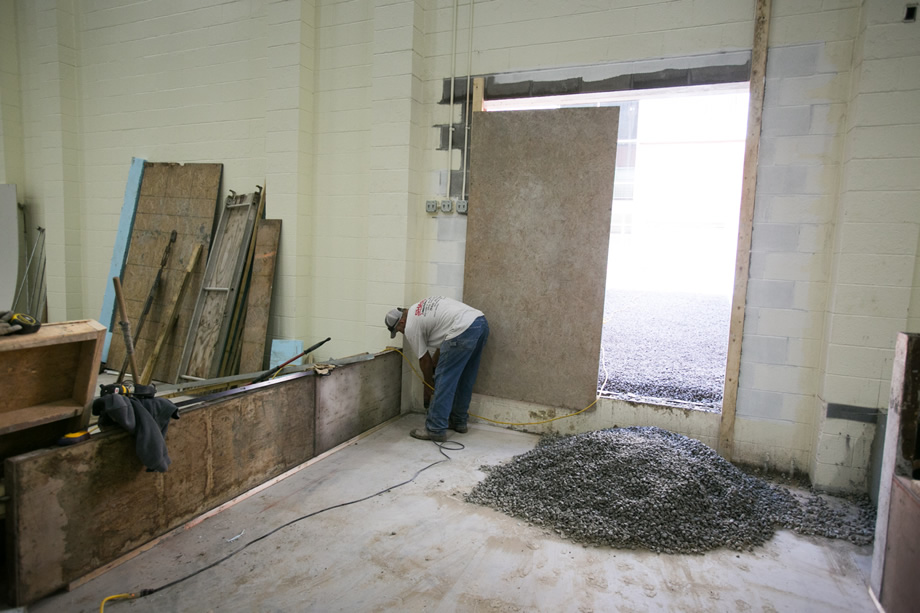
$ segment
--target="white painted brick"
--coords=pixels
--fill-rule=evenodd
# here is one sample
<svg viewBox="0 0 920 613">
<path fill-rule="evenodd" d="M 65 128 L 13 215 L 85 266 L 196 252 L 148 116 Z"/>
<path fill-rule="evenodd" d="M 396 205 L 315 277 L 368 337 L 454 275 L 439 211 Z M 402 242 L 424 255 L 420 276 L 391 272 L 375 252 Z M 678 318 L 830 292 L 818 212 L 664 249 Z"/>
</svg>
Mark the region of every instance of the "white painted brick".
<svg viewBox="0 0 920 613">
<path fill-rule="evenodd" d="M 848 105 L 841 103 L 835 103 L 833 104 L 816 104 L 811 107 L 811 113 L 812 117 L 811 128 L 808 133 L 813 134 L 836 135 L 840 134 L 846 124 Z"/>
<path fill-rule="evenodd" d="M 774 46 L 769 48 L 767 59 L 767 90 L 771 85 L 775 86 L 781 84 L 771 80 L 813 75 L 817 72 L 818 60 L 823 44 L 815 43 L 811 44 L 784 47 Z"/>
<path fill-rule="evenodd" d="M 910 292 L 909 288 L 881 287 L 854 285 L 838 284 L 835 289 L 832 307 L 833 312 L 837 314 L 872 316 L 890 318 L 906 318 Z"/>
<path fill-rule="evenodd" d="M 904 191 L 876 191 L 862 192 L 847 192 L 841 195 L 845 222 L 862 222 L 873 223 L 881 221 L 892 223 L 915 223 L 920 222 L 920 212 L 916 205 L 916 193 Z"/>
<path fill-rule="evenodd" d="M 913 57 L 920 56 L 920 39 L 917 35 L 915 27 L 911 24 L 893 23 L 867 28 L 865 35 L 864 49 L 865 59 L 875 59 Z"/>
<path fill-rule="evenodd" d="M 861 63 L 858 75 L 859 79 L 858 84 L 860 93 L 890 92 L 897 89 L 901 76 L 901 69 L 898 62 L 894 62 L 888 59 L 880 60 L 865 60 Z"/>
<path fill-rule="evenodd" d="M 776 364 L 783 365 L 786 361 L 789 339 L 784 337 L 775 337 L 748 335 L 743 338 L 743 342 L 741 360 L 743 364 L 747 362 L 760 363 Z"/>
<path fill-rule="evenodd" d="M 832 403 L 846 404 L 854 406 L 861 406 L 876 407 L 882 383 L 877 379 L 868 379 L 863 376 L 854 377 L 841 375 L 827 374 L 824 379 L 822 396 L 827 402 Z"/>
<path fill-rule="evenodd" d="M 900 318 L 889 318 L 843 315 L 834 315 L 831 320 L 832 324 L 829 340 L 832 344 L 843 345 L 849 345 L 889 349 L 893 349 L 897 334 L 903 330 L 905 322 Z"/>
<path fill-rule="evenodd" d="M 855 127 L 851 133 L 851 157 L 856 158 L 890 158 L 899 157 L 916 159 L 918 155 L 918 144 L 920 137 L 920 124 L 912 125 Z"/>
<path fill-rule="evenodd" d="M 826 369 L 828 374 L 856 377 L 878 378 L 885 375 L 885 364 L 892 351 L 867 347 L 836 345 L 831 344 L 828 348 Z"/>
<path fill-rule="evenodd" d="M 827 256 L 822 253 L 790 253 L 768 253 L 763 255 L 764 259 L 763 272 L 765 278 L 780 281 L 784 280 L 797 281 L 819 281 L 827 277 Z"/>
<path fill-rule="evenodd" d="M 785 336 L 792 338 L 820 339 L 823 334 L 823 313 L 816 313 L 783 309 L 763 308 L 747 306 L 746 310 L 745 327 L 745 334 L 749 333 L 766 335 Z"/>
<path fill-rule="evenodd" d="M 844 437 L 837 435 L 833 435 L 826 433 L 820 433 L 818 439 L 818 444 L 816 450 L 816 457 L 818 462 L 837 466 L 850 466 L 852 457 L 851 451 Z"/>
<path fill-rule="evenodd" d="M 762 139 L 759 157 L 759 163 L 763 165 L 783 164 L 808 165 L 831 164 L 839 163 L 841 138 L 836 135 L 810 135 L 804 134 L 797 136 L 774 137 Z"/>
<path fill-rule="evenodd" d="M 755 206 L 755 219 L 774 223 L 807 223 L 814 224 L 827 223 L 832 219 L 833 199 L 825 195 L 801 195 L 766 194 L 758 195 Z"/>
<path fill-rule="evenodd" d="M 859 8 L 849 8 L 832 11 L 824 11 L 791 16 L 773 15 L 771 19 L 770 32 L 771 43 L 781 46 L 794 45 L 819 41 L 830 41 L 851 40 L 856 37 L 859 19 Z"/>
<path fill-rule="evenodd" d="M 742 373 L 742 377 L 746 379 L 746 387 L 759 390 L 798 394 L 808 394 L 816 392 L 816 374 L 813 368 L 766 364 L 749 363 Z"/>
<path fill-rule="evenodd" d="M 902 91 L 860 94 L 853 103 L 854 121 L 856 125 L 865 126 L 912 124 L 916 122 L 916 109 L 920 103 L 920 90 Z"/>
<path fill-rule="evenodd" d="M 843 225 L 840 243 L 840 250 L 848 254 L 880 255 L 885 254 L 892 255 L 913 256 L 916 252 L 918 245 L 918 223 L 847 223 Z"/>
<path fill-rule="evenodd" d="M 807 450 L 811 447 L 812 428 L 806 425 L 792 422 L 744 418 L 736 420 L 735 441 L 751 443 L 772 447 L 782 447 L 794 449 Z"/>
<path fill-rule="evenodd" d="M 838 283 L 890 286 L 910 286 L 913 279 L 915 257 L 904 255 L 887 255 L 853 254 L 845 253 L 836 256 L 839 263 L 837 279 Z"/>
<path fill-rule="evenodd" d="M 907 190 L 920 191 L 920 173 L 915 172 L 919 162 L 917 158 L 851 160 L 847 165 L 846 182 L 847 188 L 852 191 L 902 191 Z"/>
<path fill-rule="evenodd" d="M 795 288 L 795 284 L 790 281 L 780 281 L 751 279 L 748 284 L 747 297 L 747 301 L 748 305 L 761 307 L 784 308 L 790 308 L 793 304 Z"/>
<path fill-rule="evenodd" d="M 763 137 L 778 136 L 796 136 L 810 133 L 812 118 L 812 107 L 807 105 L 792 107 L 777 107 L 763 108 L 762 133 Z"/>
</svg>

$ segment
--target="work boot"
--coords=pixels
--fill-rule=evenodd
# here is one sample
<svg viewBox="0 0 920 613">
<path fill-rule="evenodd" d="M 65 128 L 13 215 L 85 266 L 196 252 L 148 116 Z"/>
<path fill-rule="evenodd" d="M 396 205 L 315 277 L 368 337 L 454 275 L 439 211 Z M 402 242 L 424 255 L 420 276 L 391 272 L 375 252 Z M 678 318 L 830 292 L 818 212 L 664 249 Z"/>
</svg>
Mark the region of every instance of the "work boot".
<svg viewBox="0 0 920 613">
<path fill-rule="evenodd" d="M 438 442 L 446 442 L 447 438 L 446 434 L 444 433 L 439 434 L 423 428 L 419 428 L 411 430 L 410 435 L 412 437 L 421 440 L 426 440 Z"/>
<path fill-rule="evenodd" d="M 468 431 L 468 425 L 466 424 L 454 424 L 449 427 L 452 429 L 456 432 L 459 433 L 467 433 Z"/>
</svg>

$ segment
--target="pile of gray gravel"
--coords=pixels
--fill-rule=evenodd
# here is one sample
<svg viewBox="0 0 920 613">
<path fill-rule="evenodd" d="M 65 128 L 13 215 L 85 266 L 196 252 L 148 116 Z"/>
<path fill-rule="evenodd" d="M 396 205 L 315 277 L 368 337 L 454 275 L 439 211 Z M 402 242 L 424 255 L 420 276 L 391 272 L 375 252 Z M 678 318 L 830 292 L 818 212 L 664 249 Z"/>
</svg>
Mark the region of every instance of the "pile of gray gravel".
<svg viewBox="0 0 920 613">
<path fill-rule="evenodd" d="M 777 528 L 788 528 L 802 534 L 847 539 L 856 544 L 871 543 L 875 531 L 874 509 L 867 503 L 855 509 L 852 505 L 833 508 L 824 497 L 812 493 L 802 496 L 741 471 L 704 444 L 684 436 L 654 427 L 611 428 L 572 436 L 544 437 L 536 448 L 502 465 L 481 468 L 488 475 L 465 496 L 465 501 L 488 506 L 550 530 L 579 543 L 669 553 L 700 553 L 721 547 L 747 551 L 771 539 Z"/>
<path fill-rule="evenodd" d="M 629 400 L 662 404 L 689 405 L 700 408 L 721 408 L 728 344 L 731 307 L 731 297 L 699 294 L 609 290 L 606 295 L 601 358 L 598 379 L 598 391 Z"/>
</svg>

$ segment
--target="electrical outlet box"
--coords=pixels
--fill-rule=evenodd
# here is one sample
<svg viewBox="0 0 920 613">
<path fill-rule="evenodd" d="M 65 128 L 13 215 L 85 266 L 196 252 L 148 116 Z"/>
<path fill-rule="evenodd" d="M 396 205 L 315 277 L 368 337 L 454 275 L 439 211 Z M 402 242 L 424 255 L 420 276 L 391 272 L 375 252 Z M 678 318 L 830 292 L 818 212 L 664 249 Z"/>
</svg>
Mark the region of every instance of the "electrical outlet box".
<svg viewBox="0 0 920 613">
<path fill-rule="evenodd" d="M 426 213 L 436 213 L 438 208 L 438 202 L 435 200 L 426 200 Z"/>
<path fill-rule="evenodd" d="M 456 207 L 457 213 L 464 214 L 468 212 L 468 200 L 457 200 Z"/>
<path fill-rule="evenodd" d="M 452 201 L 448 199 L 441 201 L 440 206 L 441 212 L 448 213 L 452 212 Z"/>
</svg>

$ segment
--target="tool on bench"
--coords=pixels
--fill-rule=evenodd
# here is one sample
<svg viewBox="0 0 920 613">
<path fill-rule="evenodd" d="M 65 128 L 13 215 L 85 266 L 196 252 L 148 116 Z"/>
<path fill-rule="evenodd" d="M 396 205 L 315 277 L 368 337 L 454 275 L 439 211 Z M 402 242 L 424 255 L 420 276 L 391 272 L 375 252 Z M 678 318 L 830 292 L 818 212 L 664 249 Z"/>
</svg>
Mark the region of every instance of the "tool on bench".
<svg viewBox="0 0 920 613">
<path fill-rule="evenodd" d="M 36 332 L 40 329 L 41 325 L 35 318 L 27 314 L 18 312 L 7 311 L 7 312 L 0 314 L 0 335 L 13 334 L 27 334 Z"/>
<path fill-rule="evenodd" d="M 252 383 L 258 383 L 266 381 L 273 377 L 273 376 L 287 365 L 303 356 L 307 355 L 332 339 L 328 336 L 326 339 L 312 346 L 281 364 L 267 371 L 262 375 L 253 381 Z"/>
<path fill-rule="evenodd" d="M 162 276 L 167 263 L 171 248 L 177 237 L 177 231 L 173 230 L 163 254 L 160 266 L 145 302 L 134 333 L 132 346 L 136 345 L 144 325 L 147 316 L 150 310 L 155 296 L 161 283 Z M 129 360 L 127 353 L 124 360 L 117 378 L 117 382 L 123 381 L 125 376 Z"/>
</svg>

